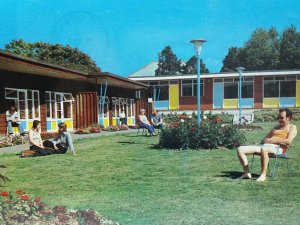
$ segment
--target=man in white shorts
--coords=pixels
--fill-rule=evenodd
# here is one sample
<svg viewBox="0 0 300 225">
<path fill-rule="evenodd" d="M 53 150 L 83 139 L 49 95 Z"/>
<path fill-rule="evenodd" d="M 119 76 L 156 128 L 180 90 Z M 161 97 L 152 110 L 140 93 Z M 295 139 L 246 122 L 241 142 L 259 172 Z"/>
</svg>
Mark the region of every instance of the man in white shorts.
<svg viewBox="0 0 300 225">
<path fill-rule="evenodd" d="M 268 164 L 269 162 L 269 154 L 281 154 L 286 152 L 288 145 L 292 143 L 297 134 L 297 127 L 290 123 L 292 116 L 292 111 L 286 108 L 284 109 L 280 109 L 277 119 L 279 124 L 275 126 L 262 141 L 261 145 L 257 146 L 242 146 L 238 147 L 237 152 L 238 157 L 243 168 L 243 175 L 238 179 L 250 179 L 251 175 L 249 171 L 248 161 L 246 155 L 251 155 L 255 153 L 261 156 L 261 173 L 257 181 L 262 182 L 266 180 Z"/>
</svg>

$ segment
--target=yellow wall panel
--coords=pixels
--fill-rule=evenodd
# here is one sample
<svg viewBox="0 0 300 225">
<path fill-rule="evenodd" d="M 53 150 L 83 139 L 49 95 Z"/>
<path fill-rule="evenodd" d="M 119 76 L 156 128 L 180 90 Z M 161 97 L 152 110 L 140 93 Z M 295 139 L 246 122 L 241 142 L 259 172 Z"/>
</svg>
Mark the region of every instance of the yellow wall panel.
<svg viewBox="0 0 300 225">
<path fill-rule="evenodd" d="M 108 118 L 106 118 L 102 121 L 105 122 L 102 124 L 106 127 L 109 126 L 109 122 Z"/>
<path fill-rule="evenodd" d="M 132 125 L 132 118 L 131 117 L 127 117 L 127 125 Z"/>
<path fill-rule="evenodd" d="M 178 109 L 179 103 L 179 84 L 170 84 L 169 87 L 169 106 L 170 110 L 174 109 Z"/>
<path fill-rule="evenodd" d="M 297 80 L 296 83 L 296 107 L 299 107 L 300 105 L 300 80 Z"/>
<path fill-rule="evenodd" d="M 67 129 L 73 129 L 73 121 L 71 120 L 67 121 L 65 121 L 63 122 L 67 125 Z"/>
<path fill-rule="evenodd" d="M 279 106 L 279 98 L 264 98 L 263 101 L 263 107 L 266 108 L 278 108 Z"/>
<path fill-rule="evenodd" d="M 223 108 L 227 109 L 231 109 L 234 108 L 234 109 L 238 108 L 238 99 L 224 99 L 223 102 Z"/>
<path fill-rule="evenodd" d="M 28 130 L 32 128 L 33 124 L 33 122 L 28 122 Z"/>
<path fill-rule="evenodd" d="M 52 121 L 52 128 L 53 132 L 55 130 L 57 130 L 57 125 L 56 121 Z"/>
</svg>

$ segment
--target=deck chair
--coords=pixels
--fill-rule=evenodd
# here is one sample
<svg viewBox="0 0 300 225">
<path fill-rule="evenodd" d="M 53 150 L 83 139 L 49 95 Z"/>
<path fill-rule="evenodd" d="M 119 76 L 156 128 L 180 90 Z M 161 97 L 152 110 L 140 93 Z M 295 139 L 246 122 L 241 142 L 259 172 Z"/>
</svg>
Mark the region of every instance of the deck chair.
<svg viewBox="0 0 300 225">
<path fill-rule="evenodd" d="M 289 161 L 290 159 L 287 152 L 290 152 L 293 146 L 294 145 L 290 145 L 285 153 L 279 154 L 275 154 L 277 155 L 271 154 L 269 155 L 270 159 L 268 166 L 268 171 L 272 178 L 274 178 L 276 174 L 278 163 L 279 160 L 284 160 L 286 161 L 287 173 L 289 178 L 290 174 Z M 254 153 L 252 158 L 251 163 L 250 171 L 252 171 L 254 159 L 255 155 L 260 155 L 256 153 Z M 270 172 L 270 163 L 273 158 L 274 160 L 274 164 L 272 172 Z"/>
</svg>

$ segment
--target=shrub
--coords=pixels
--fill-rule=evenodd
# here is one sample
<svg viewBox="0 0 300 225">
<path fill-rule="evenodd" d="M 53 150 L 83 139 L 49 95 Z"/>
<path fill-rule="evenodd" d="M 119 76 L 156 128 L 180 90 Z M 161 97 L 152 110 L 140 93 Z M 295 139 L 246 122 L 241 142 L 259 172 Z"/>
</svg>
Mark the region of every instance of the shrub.
<svg viewBox="0 0 300 225">
<path fill-rule="evenodd" d="M 180 123 L 173 123 L 173 125 L 163 129 L 160 137 L 159 144 L 162 148 L 181 149 L 211 149 L 223 147 L 230 148 L 234 148 L 239 146 L 245 143 L 246 139 L 239 126 L 229 125 L 225 126 L 221 124 L 219 119 L 215 120 L 202 122 L 200 127 L 200 129 L 195 121 L 191 121 Z"/>
</svg>

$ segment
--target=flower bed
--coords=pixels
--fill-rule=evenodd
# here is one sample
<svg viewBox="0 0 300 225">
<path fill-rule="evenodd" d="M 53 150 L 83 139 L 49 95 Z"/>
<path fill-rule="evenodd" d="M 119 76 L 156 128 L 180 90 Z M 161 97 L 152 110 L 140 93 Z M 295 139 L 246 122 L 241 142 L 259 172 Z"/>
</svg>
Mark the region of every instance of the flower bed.
<svg viewBox="0 0 300 225">
<path fill-rule="evenodd" d="M 86 128 L 80 128 L 78 129 L 73 133 L 78 134 L 84 134 L 97 133 L 101 133 L 103 129 L 104 128 L 100 125 L 96 124 Z"/>
<path fill-rule="evenodd" d="M 57 136 L 58 133 L 56 132 L 41 132 L 41 137 L 43 140 L 47 139 L 51 139 Z"/>
<path fill-rule="evenodd" d="M 24 136 L 16 135 L 11 137 L 9 136 L 0 137 L 0 148 L 12 146 L 23 144 L 27 142 L 28 138 L 28 136 Z"/>
<path fill-rule="evenodd" d="M 52 208 L 43 203 L 39 197 L 32 198 L 23 191 L 18 189 L 15 193 L 10 193 L 4 191 L 0 193 L 0 200 L 1 198 L 0 207 L 0 224 L 7 224 L 14 225 L 21 224 L 28 225 L 32 224 L 55 225 L 67 224 L 72 225 L 113 225 L 117 225 L 118 223 L 105 219 L 98 215 L 95 211 L 91 209 L 85 210 L 70 210 L 63 206 L 56 206 Z"/>
</svg>

